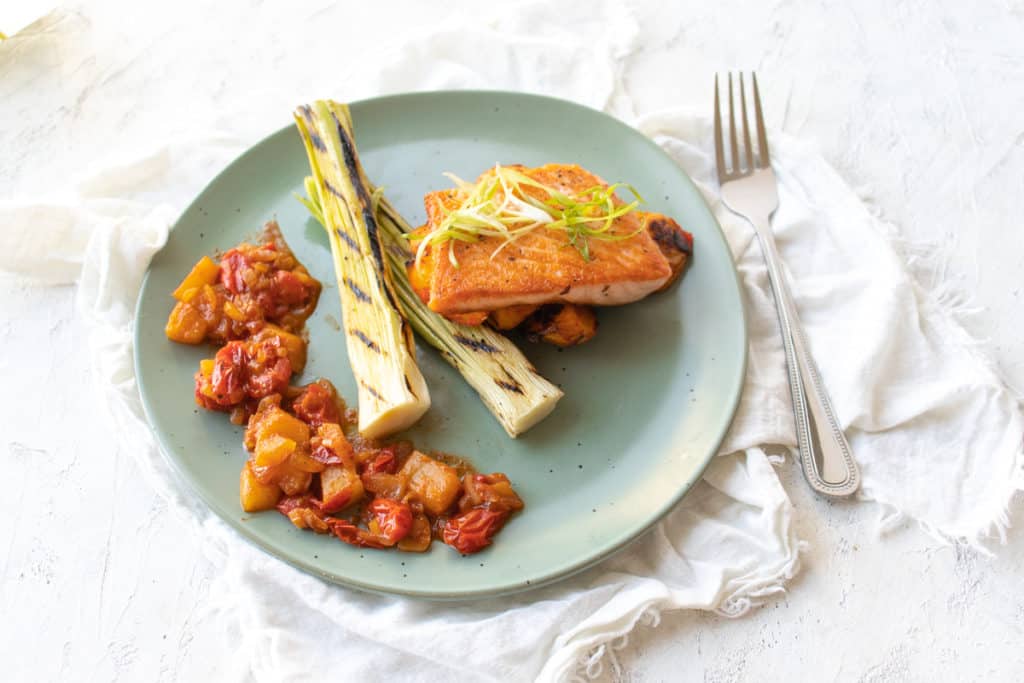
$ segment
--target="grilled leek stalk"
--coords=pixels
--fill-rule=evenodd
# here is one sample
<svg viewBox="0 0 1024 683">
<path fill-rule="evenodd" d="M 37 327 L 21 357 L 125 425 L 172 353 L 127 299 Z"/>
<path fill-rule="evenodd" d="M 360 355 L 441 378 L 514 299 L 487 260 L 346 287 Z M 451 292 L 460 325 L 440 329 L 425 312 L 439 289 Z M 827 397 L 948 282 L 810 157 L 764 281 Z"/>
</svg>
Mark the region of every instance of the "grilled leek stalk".
<svg viewBox="0 0 1024 683">
<path fill-rule="evenodd" d="M 415 258 L 404 235 L 412 230 L 393 206 L 380 193 L 374 193 L 379 199 L 375 212 L 391 270 L 391 277 L 407 320 L 424 340 L 440 352 L 443 358 L 460 372 L 509 435 L 514 438 L 531 428 L 550 413 L 564 394 L 560 389 L 541 376 L 509 338 L 486 326 L 466 326 L 457 324 L 432 311 L 413 290 L 408 280 L 406 264 Z M 307 176 L 305 185 L 308 198 L 300 198 L 317 220 L 324 222 L 317 184 L 313 178 Z"/>
<path fill-rule="evenodd" d="M 370 188 L 356 151 L 351 118 L 347 106 L 329 101 L 318 101 L 298 108 L 294 116 L 310 162 L 313 189 L 321 210 L 322 222 L 328 235 L 337 277 L 349 360 L 358 388 L 359 432 L 369 438 L 382 437 L 412 426 L 430 406 L 429 391 L 416 362 L 412 331 L 400 312 L 390 276 Z"/>
</svg>

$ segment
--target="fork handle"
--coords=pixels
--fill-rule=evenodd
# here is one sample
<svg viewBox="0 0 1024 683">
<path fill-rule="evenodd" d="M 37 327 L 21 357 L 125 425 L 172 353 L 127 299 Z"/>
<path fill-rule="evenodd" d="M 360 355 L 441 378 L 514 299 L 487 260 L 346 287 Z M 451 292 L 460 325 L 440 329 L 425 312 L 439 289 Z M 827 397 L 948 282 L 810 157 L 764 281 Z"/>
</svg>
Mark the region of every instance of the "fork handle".
<svg viewBox="0 0 1024 683">
<path fill-rule="evenodd" d="M 769 278 L 776 301 L 776 306 L 785 353 L 796 426 L 796 432 L 802 468 L 809 485 L 820 494 L 831 497 L 844 497 L 852 494 L 860 487 L 860 473 L 813 358 L 798 318 L 795 305 L 782 271 L 782 262 L 776 246 L 769 219 L 767 215 L 760 220 L 752 220 L 767 263 Z"/>
</svg>

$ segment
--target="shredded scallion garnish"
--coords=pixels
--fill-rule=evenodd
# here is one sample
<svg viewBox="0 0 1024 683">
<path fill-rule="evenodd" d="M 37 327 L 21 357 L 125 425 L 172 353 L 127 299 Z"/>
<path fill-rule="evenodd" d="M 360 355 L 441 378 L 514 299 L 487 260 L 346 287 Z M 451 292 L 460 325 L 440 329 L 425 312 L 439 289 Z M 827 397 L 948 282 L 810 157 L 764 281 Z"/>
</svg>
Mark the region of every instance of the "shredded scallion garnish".
<svg viewBox="0 0 1024 683">
<path fill-rule="evenodd" d="M 567 244 L 577 249 L 586 262 L 591 260 L 589 239 L 616 241 L 634 237 L 642 228 L 626 234 L 612 232 L 614 221 L 636 209 L 644 200 L 631 185 L 623 183 L 589 188 L 571 197 L 538 181 L 515 169 L 496 164 L 493 172 L 476 183 L 469 183 L 450 173 L 444 174 L 454 182 L 461 197 L 459 206 L 447 214 L 439 225 L 422 238 L 417 248 L 416 259 L 420 261 L 429 246 L 448 246 L 448 257 L 453 266 L 458 266 L 454 245 L 455 241 L 475 242 L 484 237 L 500 238 L 504 242 L 491 254 L 492 258 L 523 235 L 540 228 L 562 231 L 567 235 Z M 629 203 L 616 205 L 615 192 L 621 188 L 628 190 L 635 198 Z"/>
</svg>

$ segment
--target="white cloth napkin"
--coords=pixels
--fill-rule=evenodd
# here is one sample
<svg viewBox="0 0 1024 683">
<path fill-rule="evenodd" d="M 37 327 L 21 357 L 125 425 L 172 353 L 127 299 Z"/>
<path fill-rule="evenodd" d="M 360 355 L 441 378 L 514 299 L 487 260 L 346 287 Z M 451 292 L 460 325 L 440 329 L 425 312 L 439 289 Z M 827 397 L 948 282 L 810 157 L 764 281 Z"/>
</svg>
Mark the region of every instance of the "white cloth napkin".
<svg viewBox="0 0 1024 683">
<path fill-rule="evenodd" d="M 325 672 L 344 672 L 346 679 L 450 680 L 561 680 L 577 674 L 594 676 L 637 623 L 654 623 L 666 609 L 700 608 L 738 616 L 776 592 L 799 570 L 799 540 L 795 537 L 792 508 L 761 445 L 795 445 L 781 346 L 764 265 L 752 231 L 719 205 L 708 152 L 712 136 L 706 117 L 684 111 L 637 114 L 620 86 L 619 62 L 641 39 L 628 10 L 618 2 L 576 3 L 575 11 L 560 8 L 574 23 L 554 22 L 543 3 L 527 4 L 490 21 L 423 28 L 391 49 L 381 69 L 361 71 L 334 91 L 316 93 L 341 99 L 394 91 L 451 87 L 497 87 L 553 94 L 614 112 L 654 138 L 699 184 L 727 234 L 747 296 L 751 340 L 749 370 L 741 407 L 722 452 L 682 503 L 649 534 L 615 557 L 571 580 L 519 596 L 457 604 L 439 604 L 363 594 L 326 584 L 255 550 L 213 517 L 161 458 L 140 410 L 131 358 L 132 307 L 148 260 L 163 243 L 174 216 L 214 172 L 254 141 L 251 130 L 239 128 L 162 141 L 145 153 L 115 147 L 122 160 L 110 161 L 58 195 L 0 202 L 0 266 L 49 282 L 78 281 L 80 310 L 90 324 L 95 376 L 125 451 L 137 459 L 153 487 L 206 538 L 216 604 L 196 619 L 218 620 L 229 628 L 238 676 L 270 680 L 321 679 Z M 1005 509 L 1014 491 L 1024 486 L 1021 446 L 1024 423 L 1019 407 L 957 321 L 911 278 L 883 227 L 826 163 L 803 143 L 772 133 L 782 204 L 773 222 L 805 328 L 863 471 L 863 498 L 884 503 L 887 521 L 907 514 L 940 537 L 975 541 L 1006 528 Z M 274 112 L 249 101 L 252 120 L 285 120 L 288 111 Z"/>
</svg>

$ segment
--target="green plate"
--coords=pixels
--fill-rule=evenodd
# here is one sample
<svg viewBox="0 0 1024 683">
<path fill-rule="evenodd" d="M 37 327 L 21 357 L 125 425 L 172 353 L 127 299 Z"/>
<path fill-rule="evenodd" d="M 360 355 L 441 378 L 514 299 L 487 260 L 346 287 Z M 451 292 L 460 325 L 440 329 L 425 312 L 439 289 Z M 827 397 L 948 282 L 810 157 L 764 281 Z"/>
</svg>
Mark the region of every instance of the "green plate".
<svg viewBox="0 0 1024 683">
<path fill-rule="evenodd" d="M 144 407 L 163 452 L 211 509 L 243 536 L 288 563 L 329 580 L 365 590 L 447 599 L 505 594 L 549 583 L 584 569 L 627 545 L 667 513 L 697 480 L 718 447 L 732 419 L 744 376 L 747 342 L 744 315 L 735 268 L 722 232 L 692 182 L 657 146 L 635 130 L 602 113 L 561 100 L 506 92 L 433 92 L 377 98 L 352 104 L 358 146 L 366 171 L 414 226 L 424 222 L 423 193 L 447 187 L 444 170 L 469 179 L 495 163 L 537 165 L 549 162 L 577 163 L 610 181 L 629 181 L 647 199 L 649 209 L 673 216 L 695 236 L 695 257 L 680 286 L 629 306 L 599 310 L 599 333 L 589 344 L 564 351 L 523 341 L 520 345 L 545 377 L 562 386 L 566 394 L 551 416 L 516 441 L 509 438 L 458 373 L 425 344 L 418 347 L 419 363 L 431 391 L 432 408 L 407 435 L 420 447 L 465 455 L 482 471 L 505 471 L 527 504 L 488 549 L 466 558 L 439 542 L 423 555 L 361 549 L 296 528 L 276 512 L 246 515 L 238 503 L 238 475 L 245 458 L 241 431 L 222 415 L 196 410 L 192 378 L 200 359 L 213 355 L 209 348 L 174 344 L 162 332 L 173 302 L 170 293 L 198 258 L 257 235 L 263 222 L 276 217 L 296 255 L 326 287 L 318 309 L 309 322 L 310 354 L 302 383 L 323 375 L 335 383 L 342 395 L 354 401 L 356 392 L 347 360 L 331 258 L 325 236 L 294 197 L 309 169 L 299 134 L 290 125 L 260 142 L 227 167 L 184 212 L 149 269 L 139 298 L 135 336 L 136 369 Z"/>
</svg>

